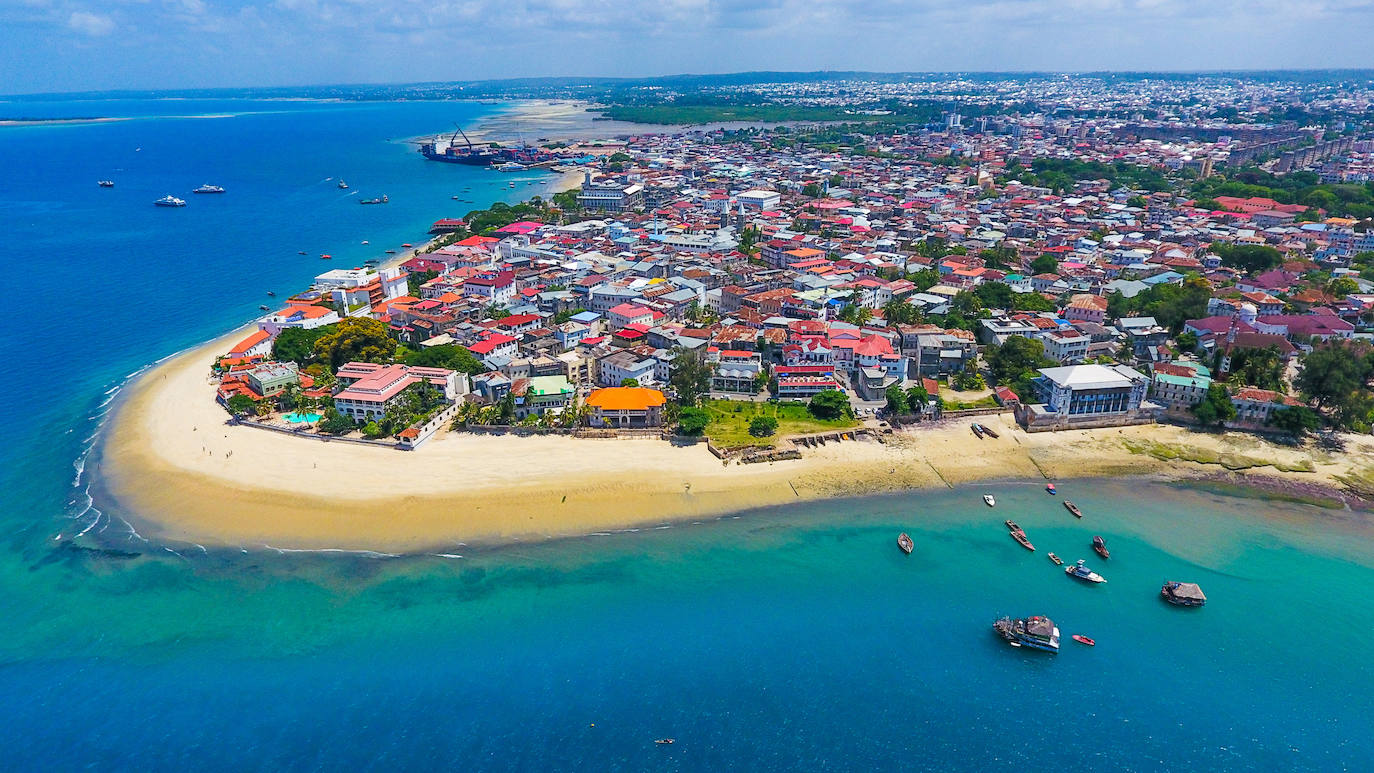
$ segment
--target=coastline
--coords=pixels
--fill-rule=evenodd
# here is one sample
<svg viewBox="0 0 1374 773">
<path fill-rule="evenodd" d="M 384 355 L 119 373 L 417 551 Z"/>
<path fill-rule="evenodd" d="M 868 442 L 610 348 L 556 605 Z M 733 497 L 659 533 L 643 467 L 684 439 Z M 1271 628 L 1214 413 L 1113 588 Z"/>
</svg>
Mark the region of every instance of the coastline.
<svg viewBox="0 0 1374 773">
<path fill-rule="evenodd" d="M 1339 476 L 1360 472 L 1350 460 L 1374 449 L 1368 438 L 1348 438 L 1363 447 L 1338 455 L 1276 445 L 1243 433 L 1212 434 L 1166 425 L 1030 434 L 1014 428 L 1007 414 L 979 419 L 1003 432 L 999 440 L 977 440 L 960 419 L 873 440 L 846 442 L 807 451 L 803 459 L 755 465 L 723 464 L 700 445 L 680 446 L 657 439 L 483 436 L 445 430 L 416 452 L 307 439 L 226 424 L 227 416 L 214 400 L 208 369 L 215 355 L 251 328 L 244 328 L 160 364 L 130 384 L 106 426 L 96 470 L 102 494 L 149 538 L 217 546 L 410 552 L 469 544 L 498 544 L 545 540 L 696 519 L 795 502 L 956 486 L 996 480 L 1151 476 L 1162 479 L 1206 480 L 1300 492 L 1295 501 L 1343 500 Z M 1197 458 L 1219 457 L 1219 462 L 1187 461 L 1189 448 Z"/>
</svg>

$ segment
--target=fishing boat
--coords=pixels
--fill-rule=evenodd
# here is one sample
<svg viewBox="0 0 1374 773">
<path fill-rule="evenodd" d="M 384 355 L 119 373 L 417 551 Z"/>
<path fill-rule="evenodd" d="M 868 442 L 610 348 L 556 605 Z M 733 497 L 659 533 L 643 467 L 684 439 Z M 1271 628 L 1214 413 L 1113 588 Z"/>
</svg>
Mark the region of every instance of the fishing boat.
<svg viewBox="0 0 1374 773">
<path fill-rule="evenodd" d="M 1046 483 L 1046 491 L 1052 495 L 1056 495 L 1057 491 L 1055 485 L 1052 483 Z"/>
<path fill-rule="evenodd" d="M 1103 537 L 1095 535 L 1092 539 L 1092 544 L 1093 548 L 1103 559 L 1110 559 L 1110 554 L 1106 546 Z"/>
<path fill-rule="evenodd" d="M 974 435 L 980 439 L 984 438 L 982 430 L 981 425 L 977 423 L 972 423 L 970 427 Z"/>
<path fill-rule="evenodd" d="M 360 204 L 368 205 L 373 204 L 384 204 L 389 202 L 389 198 L 386 194 L 378 198 L 360 200 Z"/>
<path fill-rule="evenodd" d="M 1005 523 L 1009 531 L 1010 536 L 1015 540 L 1023 547 L 1034 552 L 1035 548 L 1029 540 L 1023 529 L 1013 521 L 1008 520 Z"/>
<path fill-rule="evenodd" d="M 1166 581 L 1161 588 L 1161 595 L 1165 600 L 1174 605 L 1192 607 L 1200 607 L 1206 605 L 1206 599 L 1205 595 L 1197 584 L 1172 581 Z"/>
<path fill-rule="evenodd" d="M 340 179 L 337 185 L 337 189 L 345 190 L 349 188 L 349 186 L 344 180 Z"/>
<path fill-rule="evenodd" d="M 994 439 L 998 439 L 1000 437 L 998 433 L 994 430 L 984 425 L 978 424 L 979 428 L 983 434 Z"/>
<path fill-rule="evenodd" d="M 914 548 L 914 543 L 907 533 L 900 533 L 897 539 L 897 543 L 902 551 L 906 554 L 911 554 Z"/>
<path fill-rule="evenodd" d="M 187 203 L 183 200 L 170 195 L 168 195 L 155 201 L 154 205 L 158 207 L 185 207 Z"/>
<path fill-rule="evenodd" d="M 1095 640 L 1089 637 L 1077 634 L 1072 635 L 1072 639 L 1077 642 L 1089 646 L 1095 646 Z"/>
<path fill-rule="evenodd" d="M 1087 568 L 1083 559 L 1079 559 L 1074 566 L 1066 567 L 1065 571 L 1068 576 L 1088 582 L 1096 584 L 1106 582 L 1105 578 Z"/>
<path fill-rule="evenodd" d="M 983 500 L 987 506 L 991 507 L 995 507 L 996 502 L 993 496 L 989 494 L 983 495 Z"/>
<path fill-rule="evenodd" d="M 221 194 L 225 193 L 225 189 L 221 186 L 213 185 L 207 183 L 193 190 L 193 194 Z"/>
<path fill-rule="evenodd" d="M 1055 653 L 1059 650 L 1060 631 L 1050 618 L 1041 615 L 1022 619 L 1001 618 L 994 622 L 994 631 L 1014 647 L 1023 647 Z"/>
<path fill-rule="evenodd" d="M 1081 510 L 1070 500 L 1064 500 L 1063 504 L 1067 510 L 1077 518 L 1082 518 L 1083 516 Z"/>
<path fill-rule="evenodd" d="M 387 251 L 386 249 L 386 254 L 396 254 L 396 250 L 394 249 L 388 249 Z"/>
<path fill-rule="evenodd" d="M 99 180 L 97 183 L 99 187 L 106 188 L 114 187 L 114 182 L 110 180 Z"/>
<path fill-rule="evenodd" d="M 1053 552 L 1048 553 L 1048 558 L 1055 564 L 1059 566 L 1063 566 L 1063 560 L 1059 557 Z"/>
</svg>

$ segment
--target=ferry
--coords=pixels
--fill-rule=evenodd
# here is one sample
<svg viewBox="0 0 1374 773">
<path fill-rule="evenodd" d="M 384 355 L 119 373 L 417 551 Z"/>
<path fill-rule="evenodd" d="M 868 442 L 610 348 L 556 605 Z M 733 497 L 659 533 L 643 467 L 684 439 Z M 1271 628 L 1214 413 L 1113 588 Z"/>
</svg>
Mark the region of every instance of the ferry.
<svg viewBox="0 0 1374 773">
<path fill-rule="evenodd" d="M 907 555 L 911 554 L 914 548 L 914 543 L 907 533 L 900 533 L 897 539 L 897 542 L 901 550 Z"/>
<path fill-rule="evenodd" d="M 182 207 L 186 206 L 186 202 L 183 200 L 170 195 L 168 195 L 155 201 L 153 205 L 160 207 Z"/>
<path fill-rule="evenodd" d="M 1042 616 L 1034 616 L 1025 619 L 999 618 L 993 625 L 994 631 L 1014 647 L 1025 647 L 1057 654 L 1059 649 L 1060 631 L 1050 618 Z"/>
<path fill-rule="evenodd" d="M 1106 582 L 1105 578 L 1087 568 L 1083 559 L 1079 559 L 1074 566 L 1066 567 L 1065 571 L 1068 576 L 1096 584 Z"/>
<path fill-rule="evenodd" d="M 378 198 L 360 200 L 360 204 L 366 205 L 375 204 L 384 204 L 389 202 L 388 196 L 384 195 Z"/>
<path fill-rule="evenodd" d="M 221 194 L 225 193 L 225 189 L 220 186 L 212 185 L 207 183 L 193 190 L 193 194 Z"/>
<path fill-rule="evenodd" d="M 106 188 L 114 187 L 114 182 L 110 180 L 99 180 L 97 183 L 99 187 Z"/>
<path fill-rule="evenodd" d="M 526 169 L 525 165 L 512 161 L 495 166 L 497 170 L 503 172 L 511 172 L 522 171 Z"/>
<path fill-rule="evenodd" d="M 1161 588 L 1161 595 L 1165 600 L 1174 605 L 1192 607 L 1200 607 L 1206 605 L 1206 599 L 1205 595 L 1197 584 L 1172 581 L 1166 581 Z"/>
</svg>

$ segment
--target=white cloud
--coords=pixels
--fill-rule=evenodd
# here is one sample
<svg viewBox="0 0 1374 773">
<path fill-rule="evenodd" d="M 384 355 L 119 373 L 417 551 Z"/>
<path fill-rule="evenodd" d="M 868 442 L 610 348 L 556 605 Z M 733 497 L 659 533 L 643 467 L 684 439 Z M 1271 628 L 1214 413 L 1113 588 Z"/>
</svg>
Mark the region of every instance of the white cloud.
<svg viewBox="0 0 1374 773">
<path fill-rule="evenodd" d="M 115 21 L 108 16 L 84 11 L 73 11 L 67 21 L 67 27 L 76 32 L 93 37 L 98 37 L 107 35 L 115 29 Z"/>
</svg>

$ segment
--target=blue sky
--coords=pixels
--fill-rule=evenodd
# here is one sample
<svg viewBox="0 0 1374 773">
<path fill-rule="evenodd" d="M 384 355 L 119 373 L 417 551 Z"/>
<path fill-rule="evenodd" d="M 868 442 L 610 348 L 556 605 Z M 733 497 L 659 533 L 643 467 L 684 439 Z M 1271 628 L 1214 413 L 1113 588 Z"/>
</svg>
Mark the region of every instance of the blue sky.
<svg viewBox="0 0 1374 773">
<path fill-rule="evenodd" d="M 0 93 L 129 88 L 167 88 L 447 80 L 550 75 L 648 75 L 756 70 L 1042 70 L 1374 67 L 1374 0 L 738 0 L 117 0 L 0 0 Z"/>
</svg>

